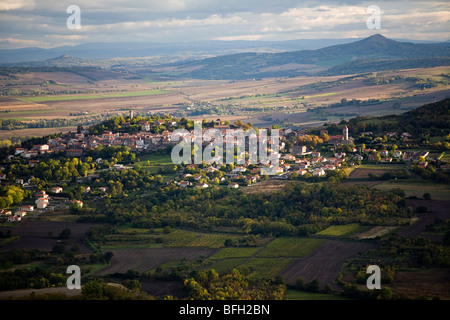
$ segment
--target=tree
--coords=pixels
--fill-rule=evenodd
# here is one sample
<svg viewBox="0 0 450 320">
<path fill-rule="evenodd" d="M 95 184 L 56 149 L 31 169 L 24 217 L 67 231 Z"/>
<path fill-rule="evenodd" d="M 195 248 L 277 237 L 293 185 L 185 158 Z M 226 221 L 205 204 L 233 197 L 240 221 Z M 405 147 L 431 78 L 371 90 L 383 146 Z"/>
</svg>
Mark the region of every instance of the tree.
<svg viewBox="0 0 450 320">
<path fill-rule="evenodd" d="M 294 179 L 295 179 L 299 177 L 299 175 L 298 171 L 296 171 L 292 172 L 289 176 L 289 179 L 293 180 Z"/>
<path fill-rule="evenodd" d="M 82 295 L 88 298 L 98 298 L 102 297 L 103 293 L 103 289 L 101 283 L 95 280 L 90 280 L 92 281 L 88 281 L 82 288 L 82 292 L 81 290 Z"/>
<path fill-rule="evenodd" d="M 305 283 L 303 278 L 301 277 L 300 277 L 296 280 L 295 284 L 297 289 L 300 290 L 304 290 L 305 288 Z"/>
<path fill-rule="evenodd" d="M 450 246 L 450 231 L 447 231 L 444 235 L 443 239 L 442 241 L 444 246 Z"/>
<path fill-rule="evenodd" d="M 320 281 L 319 279 L 315 279 L 311 281 L 308 285 L 308 290 L 312 292 L 319 292 L 320 290 Z"/>
<path fill-rule="evenodd" d="M 69 208 L 69 212 L 72 214 L 78 214 L 81 210 L 81 206 L 78 202 L 74 201 L 75 202 L 72 202 Z"/>
<path fill-rule="evenodd" d="M 69 239 L 71 234 L 71 230 L 70 228 L 66 228 L 62 230 L 58 237 L 58 239 Z"/>
<path fill-rule="evenodd" d="M 390 300 L 392 298 L 392 294 L 391 290 L 387 287 L 383 287 L 383 289 L 382 287 L 380 291 L 380 295 L 379 297 L 384 300 Z"/>
<path fill-rule="evenodd" d="M 332 286 L 328 283 L 327 283 L 324 288 L 324 293 L 329 294 L 333 293 L 333 290 Z"/>
<path fill-rule="evenodd" d="M 426 200 L 431 200 L 431 194 L 427 192 L 428 193 L 424 193 L 423 196 L 423 198 Z"/>
</svg>

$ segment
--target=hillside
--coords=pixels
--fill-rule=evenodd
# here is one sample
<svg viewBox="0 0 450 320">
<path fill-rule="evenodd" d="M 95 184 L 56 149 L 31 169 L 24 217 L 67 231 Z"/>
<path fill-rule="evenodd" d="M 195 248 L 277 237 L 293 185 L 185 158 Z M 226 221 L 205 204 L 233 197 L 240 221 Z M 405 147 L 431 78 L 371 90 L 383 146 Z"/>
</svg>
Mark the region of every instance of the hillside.
<svg viewBox="0 0 450 320">
<path fill-rule="evenodd" d="M 358 118 L 354 118 L 349 121 L 349 129 L 355 132 L 360 132 L 363 124 L 366 131 L 387 131 L 408 132 L 416 136 L 422 135 L 435 136 L 443 136 L 448 135 L 450 128 L 450 98 L 447 99 L 424 105 L 402 114 L 394 115 L 389 115 L 375 118 L 376 122 L 372 119 Z M 361 127 L 358 129 L 355 127 Z"/>
<path fill-rule="evenodd" d="M 448 65 L 448 58 L 450 54 L 450 47 L 436 44 L 418 44 L 407 42 L 400 42 L 385 38 L 381 35 L 374 35 L 365 39 L 350 43 L 331 46 L 315 50 L 307 50 L 278 53 L 244 53 L 222 56 L 187 62 L 175 63 L 152 69 L 154 71 L 165 73 L 169 75 L 189 78 L 212 79 L 239 79 L 311 75 L 321 73 L 325 73 L 327 69 L 335 67 L 332 71 L 333 75 L 347 74 L 351 71 L 364 72 L 371 64 L 361 65 L 361 61 L 385 59 L 380 63 L 376 65 L 369 71 L 386 70 L 387 65 L 391 70 L 403 67 L 409 68 L 419 66 L 423 61 L 414 59 L 433 58 L 433 65 Z M 438 57 L 444 57 L 444 59 L 434 59 Z M 338 66 L 344 66 L 341 70 Z"/>
</svg>

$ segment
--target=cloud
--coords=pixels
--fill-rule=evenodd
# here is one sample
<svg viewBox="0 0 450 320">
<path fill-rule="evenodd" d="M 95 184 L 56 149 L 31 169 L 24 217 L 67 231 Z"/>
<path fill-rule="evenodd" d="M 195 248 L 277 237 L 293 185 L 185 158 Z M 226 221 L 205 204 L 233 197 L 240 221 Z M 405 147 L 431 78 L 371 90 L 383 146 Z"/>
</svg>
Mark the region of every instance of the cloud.
<svg viewBox="0 0 450 320">
<path fill-rule="evenodd" d="M 352 0 L 343 1 L 333 0 L 319 2 L 291 0 L 280 1 L 266 0 L 150 0 L 145 2 L 136 0 L 120 0 L 98 1 L 86 0 L 68 1 L 40 0 L 35 2 L 30 0 L 0 2 L 0 39 L 30 40 L 58 46 L 61 42 L 75 44 L 86 42 L 119 41 L 192 41 L 213 39 L 228 40 L 236 39 L 265 40 L 286 40 L 304 38 L 345 38 L 364 37 L 374 33 L 366 27 L 368 15 L 365 9 L 374 2 Z M 443 1 L 424 2 L 418 1 L 387 1 L 379 0 L 375 3 L 381 8 L 381 21 L 382 29 L 376 32 L 390 37 L 435 40 L 446 40 L 450 38 L 450 4 Z M 81 9 L 81 30 L 69 30 L 66 26 L 67 14 L 66 9 L 69 4 L 77 4 Z"/>
<path fill-rule="evenodd" d="M 0 3 L 0 11 L 8 11 L 22 9 L 33 9 L 34 7 L 34 0 L 2 0 Z"/>
</svg>

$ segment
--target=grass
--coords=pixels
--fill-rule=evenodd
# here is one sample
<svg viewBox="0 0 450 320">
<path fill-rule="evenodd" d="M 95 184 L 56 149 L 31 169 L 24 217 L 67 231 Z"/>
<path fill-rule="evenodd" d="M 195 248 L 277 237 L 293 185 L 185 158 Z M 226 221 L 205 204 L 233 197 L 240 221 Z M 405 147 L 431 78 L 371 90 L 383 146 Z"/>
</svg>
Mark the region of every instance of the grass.
<svg viewBox="0 0 450 320">
<path fill-rule="evenodd" d="M 168 93 L 172 93 L 174 91 L 164 90 L 147 90 L 143 91 L 131 91 L 116 93 L 100 94 L 78 95 L 48 96 L 26 97 L 20 99 L 31 102 L 55 101 L 72 100 L 80 100 L 97 99 L 108 98 L 127 97 L 146 96 L 164 94 Z"/>
<path fill-rule="evenodd" d="M 176 230 L 163 238 L 167 239 L 170 242 L 168 246 L 171 247 L 199 247 L 216 248 L 220 248 L 224 247 L 225 240 L 229 239 L 233 240 L 239 238 L 239 236 L 233 235 L 224 234 L 204 233 L 200 233 L 183 230 Z"/>
<path fill-rule="evenodd" d="M 285 295 L 286 300 L 349 300 L 351 299 L 345 297 L 334 294 L 329 294 L 317 293 L 301 291 L 293 289 L 287 289 Z"/>
<path fill-rule="evenodd" d="M 383 191 L 399 188 L 405 192 L 406 197 L 415 196 L 422 199 L 424 193 L 430 193 L 432 200 L 446 200 L 450 199 L 450 185 L 436 183 L 431 181 L 415 179 L 409 179 L 407 180 L 388 181 L 377 185 L 373 187 Z"/>
<path fill-rule="evenodd" d="M 366 230 L 366 228 L 365 227 L 361 227 L 358 223 L 354 223 L 352 224 L 331 226 L 326 229 L 315 234 L 320 235 L 329 236 L 340 237 L 347 237 L 355 234 Z"/>
<path fill-rule="evenodd" d="M 240 265 L 244 263 L 246 260 L 246 258 L 229 258 L 231 259 L 216 260 L 212 260 L 212 263 L 207 266 L 207 269 L 213 269 L 220 274 L 224 274 L 231 270 L 231 269 L 236 268 Z"/>
<path fill-rule="evenodd" d="M 248 276 L 258 278 L 268 279 L 276 277 L 278 275 L 292 263 L 296 259 L 288 258 L 276 258 L 278 259 L 270 258 L 253 258 L 248 261 L 239 267 L 247 268 L 251 268 L 249 269 L 253 272 Z"/>
<path fill-rule="evenodd" d="M 362 164 L 357 167 L 361 169 L 381 170 L 399 170 L 404 169 L 407 167 L 403 164 Z"/>
<path fill-rule="evenodd" d="M 305 96 L 304 95 L 305 99 L 317 98 L 326 97 L 337 95 L 339 95 L 343 93 L 341 92 L 328 92 L 330 93 L 325 93 L 313 95 Z"/>
<path fill-rule="evenodd" d="M 256 255 L 258 257 L 266 257 L 270 258 L 281 257 L 304 257 L 311 253 L 326 242 L 327 240 L 323 239 L 305 238 L 277 238 L 268 244 L 265 249 Z"/>
<path fill-rule="evenodd" d="M 156 174 L 160 173 L 159 170 L 162 167 L 171 167 L 175 166 L 171 158 L 171 155 L 160 155 L 150 154 L 148 155 L 140 156 L 138 161 L 134 164 L 140 165 L 143 169 L 145 169 L 149 170 L 151 174 Z M 172 178 L 176 176 L 178 174 L 174 173 L 170 174 Z"/>
<path fill-rule="evenodd" d="M 251 257 L 255 255 L 260 249 L 259 247 L 243 247 L 239 248 L 232 247 L 228 248 L 224 248 L 209 258 L 212 259 L 221 259 L 238 258 Z"/>
<path fill-rule="evenodd" d="M 230 239 L 235 240 L 241 237 L 238 235 L 234 235 L 215 233 L 208 233 L 196 232 L 178 229 L 168 234 L 152 232 L 148 229 L 140 231 L 135 228 L 127 227 L 119 230 L 117 234 L 106 235 L 104 240 L 96 244 L 100 245 L 103 250 L 122 249 L 152 248 L 173 247 L 190 247 L 223 248 L 225 240 Z M 229 257 L 235 254 L 226 251 L 222 256 Z"/>
</svg>

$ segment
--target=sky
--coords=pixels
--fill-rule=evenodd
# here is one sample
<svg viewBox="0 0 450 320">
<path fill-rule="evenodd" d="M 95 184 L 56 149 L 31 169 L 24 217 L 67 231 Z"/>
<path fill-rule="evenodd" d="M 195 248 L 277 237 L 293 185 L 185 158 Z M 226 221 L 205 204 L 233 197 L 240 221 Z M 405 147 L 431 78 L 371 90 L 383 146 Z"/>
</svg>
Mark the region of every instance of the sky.
<svg viewBox="0 0 450 320">
<path fill-rule="evenodd" d="M 0 49 L 31 47 L 49 48 L 65 45 L 73 45 L 96 42 L 183 42 L 209 40 L 277 40 L 362 38 L 378 33 L 390 38 L 399 39 L 445 41 L 450 40 L 450 1 L 350 1 L 330 0 L 320 1 L 268 0 L 151 0 L 144 1 L 130 0 L 110 0 L 106 1 L 88 0 L 0 0 Z M 374 5 L 379 7 L 380 29 L 374 28 L 375 16 L 373 11 L 368 12 L 367 8 Z M 80 8 L 79 20 L 74 20 L 73 11 L 66 12 L 69 5 L 76 5 Z M 67 19 L 72 27 L 74 22 L 80 21 L 80 29 L 68 28 Z M 372 22 L 372 29 L 368 28 L 367 19 Z"/>
</svg>

